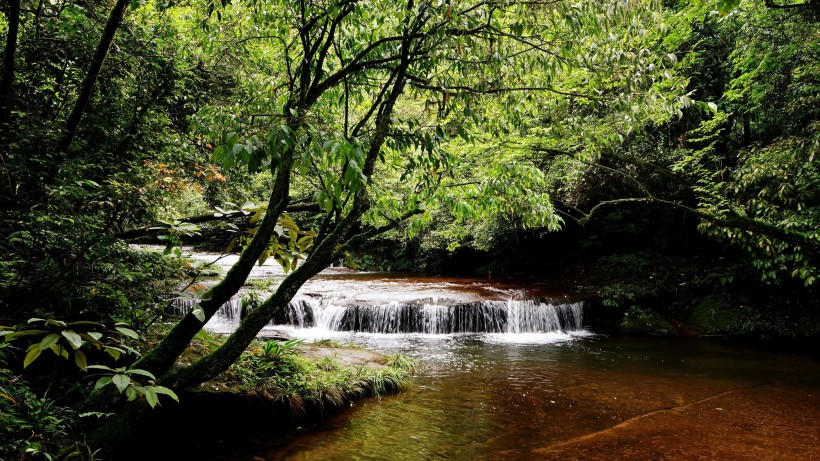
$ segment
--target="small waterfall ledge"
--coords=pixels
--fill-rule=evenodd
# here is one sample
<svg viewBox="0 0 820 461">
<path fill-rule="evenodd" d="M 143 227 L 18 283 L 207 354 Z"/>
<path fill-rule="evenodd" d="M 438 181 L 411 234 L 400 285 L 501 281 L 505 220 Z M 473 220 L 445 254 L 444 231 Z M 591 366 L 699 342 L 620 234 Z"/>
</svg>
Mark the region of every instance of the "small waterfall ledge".
<svg viewBox="0 0 820 461">
<path fill-rule="evenodd" d="M 285 310 L 271 320 L 270 326 L 287 326 L 337 332 L 450 334 L 456 333 L 527 333 L 566 332 L 583 330 L 583 302 L 560 304 L 531 300 L 451 302 L 434 298 L 409 301 L 394 301 L 374 303 L 362 303 L 341 297 L 301 296 L 294 298 Z M 240 298 L 238 296 L 221 306 L 215 317 L 218 321 L 236 326 L 243 316 Z M 189 312 L 196 301 L 191 299 L 178 299 L 174 306 L 177 315 Z"/>
</svg>

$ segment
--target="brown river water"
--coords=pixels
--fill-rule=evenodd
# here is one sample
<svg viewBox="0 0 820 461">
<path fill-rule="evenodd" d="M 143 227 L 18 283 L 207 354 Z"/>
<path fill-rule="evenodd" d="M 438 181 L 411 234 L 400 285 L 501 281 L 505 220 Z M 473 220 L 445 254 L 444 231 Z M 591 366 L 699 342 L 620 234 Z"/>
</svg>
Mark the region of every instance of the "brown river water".
<svg viewBox="0 0 820 461">
<path fill-rule="evenodd" d="M 211 459 L 228 460 L 623 460 L 766 460 L 820 460 L 820 363 L 811 359 L 746 349 L 706 340 L 674 340 L 580 336 L 536 343 L 490 338 L 483 335 L 452 335 L 447 337 L 411 336 L 400 337 L 349 335 L 370 348 L 386 352 L 403 351 L 423 361 L 424 366 L 408 389 L 398 394 L 360 401 L 326 419 L 317 427 L 299 429 L 216 448 Z"/>
<path fill-rule="evenodd" d="M 241 440 L 215 440 L 202 460 L 756 460 L 820 460 L 820 362 L 817 358 L 745 348 L 714 339 L 671 339 L 604 336 L 584 329 L 581 304 L 549 284 L 516 284 L 499 281 L 353 273 L 332 269 L 308 283 L 298 296 L 284 325 L 271 325 L 269 329 L 309 339 L 329 338 L 355 342 L 384 354 L 402 352 L 419 360 L 421 366 L 411 384 L 402 393 L 363 400 L 326 416 L 320 424 L 271 433 L 263 431 Z M 214 331 L 228 332 L 239 319 L 234 307 L 228 306 L 208 326 Z"/>
</svg>

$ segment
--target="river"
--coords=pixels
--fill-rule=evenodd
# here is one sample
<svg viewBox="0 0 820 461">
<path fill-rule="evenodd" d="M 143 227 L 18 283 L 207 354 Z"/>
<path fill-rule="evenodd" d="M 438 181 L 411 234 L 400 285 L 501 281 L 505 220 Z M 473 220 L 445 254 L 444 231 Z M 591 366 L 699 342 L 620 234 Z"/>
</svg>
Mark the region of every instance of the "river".
<svg viewBox="0 0 820 461">
<path fill-rule="evenodd" d="M 202 460 L 385 460 L 678 459 L 805 460 L 820 459 L 820 362 L 811 358 L 734 346 L 715 339 L 671 339 L 604 336 L 585 330 L 579 300 L 565 298 L 550 284 L 513 284 L 501 281 L 362 274 L 333 269 L 310 282 L 298 296 L 289 315 L 290 326 L 271 325 L 269 329 L 309 339 L 328 338 L 355 342 L 385 354 L 402 352 L 418 359 L 422 365 L 410 386 L 401 393 L 360 401 L 325 418 L 319 425 L 260 435 L 240 441 L 217 441 Z M 235 306 L 228 305 L 208 327 L 215 331 L 228 331 L 238 319 Z"/>
</svg>

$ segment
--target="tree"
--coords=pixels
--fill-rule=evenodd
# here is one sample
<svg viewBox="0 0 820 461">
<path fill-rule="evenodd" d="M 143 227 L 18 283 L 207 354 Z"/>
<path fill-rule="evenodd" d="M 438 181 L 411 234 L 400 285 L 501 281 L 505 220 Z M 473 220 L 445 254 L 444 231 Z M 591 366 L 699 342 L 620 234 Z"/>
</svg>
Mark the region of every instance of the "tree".
<svg viewBox="0 0 820 461">
<path fill-rule="evenodd" d="M 203 135 L 218 140 L 212 158 L 227 168 L 244 167 L 253 173 L 269 169 L 273 179 L 266 205 L 253 209 L 255 227 L 238 261 L 221 280 L 204 294 L 195 309 L 178 322 L 160 343 L 133 365 L 159 376 L 159 384 L 179 389 L 211 379 L 229 367 L 275 314 L 285 307 L 303 283 L 342 255 L 354 243 L 401 225 L 406 219 L 411 232 L 430 222 L 433 207 L 446 207 L 462 218 L 498 213 L 522 214 L 530 225 L 556 228 L 559 221 L 542 190 L 543 179 L 535 168 L 506 164 L 512 157 L 498 157 L 496 177 L 477 187 L 464 179 L 444 143 L 455 138 L 472 139 L 470 132 L 478 127 L 507 134 L 543 104 L 584 104 L 600 108 L 610 102 L 631 111 L 635 101 L 654 100 L 653 110 L 678 106 L 677 98 L 663 98 L 627 83 L 638 73 L 646 79 L 672 79 L 659 63 L 670 58 L 634 48 L 633 35 L 649 33 L 635 15 L 659 24 L 661 17 L 653 3 L 640 1 L 580 6 L 557 1 L 515 2 L 471 2 L 304 0 L 297 2 L 272 1 L 228 6 L 219 12 L 213 31 L 231 38 L 217 44 L 214 54 L 250 64 L 237 66 L 241 106 L 222 105 L 205 109 L 198 116 Z M 291 271 L 270 297 L 244 319 L 221 347 L 189 367 L 173 367 L 176 360 L 203 325 L 238 291 L 254 264 L 272 255 L 281 259 Z M 309 236 L 297 233 L 284 212 L 294 196 L 313 201 L 321 213 L 316 233 Z M 611 27 L 623 27 L 623 44 L 613 44 Z M 603 76 L 611 64 L 624 71 L 615 79 Z M 105 405 L 108 397 L 99 391 L 91 400 L 92 405 Z M 562 79 L 569 73 L 586 84 L 577 88 Z M 108 429 L 123 423 L 131 413 L 125 412 Z M 589 53 L 590 46 L 598 46 L 601 52 Z"/>
<path fill-rule="evenodd" d="M 682 106 L 676 119 L 656 118 L 645 130 L 629 133 L 607 146 L 597 142 L 598 152 L 541 138 L 533 148 L 547 159 L 561 158 L 572 159 L 592 174 L 597 171 L 613 175 L 623 189 L 602 202 L 586 204 L 586 211 L 569 202 L 560 209 L 583 225 L 599 211 L 610 207 L 646 204 L 670 208 L 697 218 L 704 234 L 743 248 L 764 281 L 775 283 L 793 276 L 807 285 L 816 283 L 820 252 L 818 228 L 817 163 L 814 157 L 819 147 L 815 101 L 818 89 L 816 77 L 818 36 L 811 12 L 787 9 L 762 9 L 754 2 L 745 2 L 724 10 L 725 16 L 713 14 L 710 2 L 685 5 L 670 14 L 668 32 L 653 46 L 685 56 L 676 70 L 689 79 L 688 95 L 681 96 Z"/>
</svg>

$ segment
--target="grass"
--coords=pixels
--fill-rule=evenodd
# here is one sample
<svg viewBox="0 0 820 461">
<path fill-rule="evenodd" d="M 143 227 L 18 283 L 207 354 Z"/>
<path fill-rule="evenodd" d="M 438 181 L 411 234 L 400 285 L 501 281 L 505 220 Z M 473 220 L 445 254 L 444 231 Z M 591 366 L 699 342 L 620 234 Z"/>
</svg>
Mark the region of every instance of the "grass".
<svg viewBox="0 0 820 461">
<path fill-rule="evenodd" d="M 322 411 L 326 408 L 336 408 L 348 405 L 358 398 L 381 395 L 398 390 L 405 386 L 417 368 L 416 361 L 404 355 L 396 354 L 388 357 L 381 363 L 368 363 L 364 365 L 347 365 L 332 355 L 325 355 L 319 358 L 309 357 L 295 349 L 273 361 L 266 357 L 261 343 L 255 342 L 230 369 L 211 382 L 209 387 L 239 393 L 260 395 L 272 401 L 283 402 L 288 405 L 294 415 L 303 415 L 309 407 Z M 348 349 L 362 349 L 359 345 L 343 344 L 333 340 L 322 340 L 309 346 L 343 350 Z"/>
<path fill-rule="evenodd" d="M 325 339 L 316 340 L 311 343 L 316 346 L 329 348 L 348 349 L 365 349 L 360 344 L 354 343 L 343 343 L 339 341 L 331 339 Z"/>
<path fill-rule="evenodd" d="M 270 278 L 266 279 L 255 279 L 247 280 L 244 285 L 249 287 L 263 291 L 267 291 L 278 283 L 278 280 L 274 278 Z"/>
</svg>

